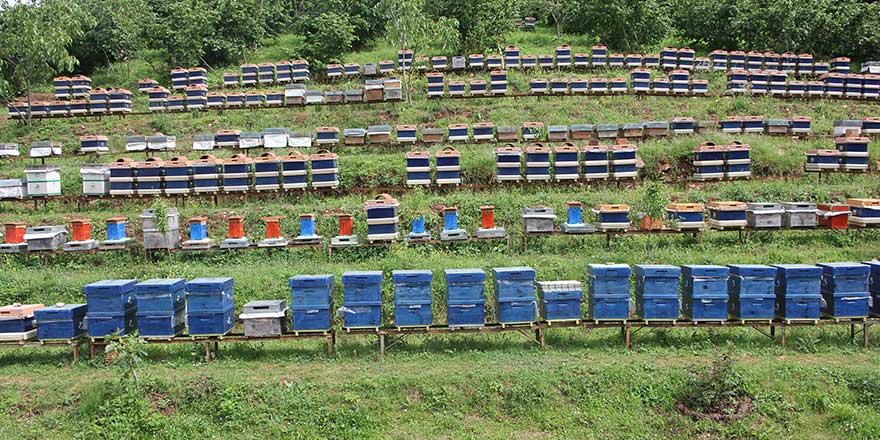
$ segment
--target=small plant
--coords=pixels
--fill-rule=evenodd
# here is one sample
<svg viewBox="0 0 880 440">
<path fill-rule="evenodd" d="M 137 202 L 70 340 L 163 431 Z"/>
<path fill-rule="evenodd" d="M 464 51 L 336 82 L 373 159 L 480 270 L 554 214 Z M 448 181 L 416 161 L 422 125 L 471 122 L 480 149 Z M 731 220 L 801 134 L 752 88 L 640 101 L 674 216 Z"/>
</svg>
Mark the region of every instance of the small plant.
<svg viewBox="0 0 880 440">
<path fill-rule="evenodd" d="M 648 230 L 661 229 L 663 226 L 663 219 L 668 200 L 662 193 L 662 187 L 660 183 L 653 181 L 649 181 L 644 184 L 642 190 L 642 196 L 636 207 L 636 213 L 639 223 L 639 228 Z"/>
<path fill-rule="evenodd" d="M 684 392 L 676 405 L 677 409 L 684 414 L 696 419 L 708 419 L 720 421 L 727 421 L 740 419 L 744 417 L 750 412 L 752 397 L 745 388 L 744 379 L 734 367 L 733 354 L 729 350 L 722 353 L 709 369 L 697 371 L 688 381 Z"/>
<path fill-rule="evenodd" d="M 151 209 L 155 216 L 156 225 L 160 233 L 164 236 L 167 231 L 168 224 L 167 221 L 167 215 L 168 207 L 165 201 L 160 198 L 152 202 Z"/>
<path fill-rule="evenodd" d="M 120 366 L 122 370 L 121 381 L 126 382 L 130 379 L 136 388 L 140 388 L 140 381 L 138 370 L 146 355 L 145 346 L 146 343 L 138 337 L 136 333 L 120 336 L 117 334 L 111 336 L 112 341 L 105 347 L 105 353 L 114 365 Z"/>
</svg>

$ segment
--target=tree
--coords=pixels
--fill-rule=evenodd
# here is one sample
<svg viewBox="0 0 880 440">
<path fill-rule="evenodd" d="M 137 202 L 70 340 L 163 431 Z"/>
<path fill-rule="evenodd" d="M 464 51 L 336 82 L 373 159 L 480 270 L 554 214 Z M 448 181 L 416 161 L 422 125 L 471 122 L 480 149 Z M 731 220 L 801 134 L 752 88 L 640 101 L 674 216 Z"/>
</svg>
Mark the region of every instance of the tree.
<svg viewBox="0 0 880 440">
<path fill-rule="evenodd" d="M 424 53 L 437 43 L 441 42 L 441 49 L 447 49 L 446 45 L 458 40 L 457 22 L 451 18 L 431 16 L 426 10 L 426 0 L 383 0 L 381 5 L 388 15 L 387 37 L 393 45 L 401 50 L 411 50 L 414 57 Z M 403 71 L 403 84 L 408 102 L 412 102 L 409 90 L 414 69 L 412 68 Z"/>
<path fill-rule="evenodd" d="M 70 53 L 79 61 L 80 68 L 85 71 L 91 71 L 98 66 L 109 65 L 115 61 L 128 59 L 145 46 L 144 31 L 145 23 L 153 22 L 155 17 L 145 0 L 77 0 L 82 10 L 90 15 L 93 19 L 84 27 L 82 36 L 74 39 L 69 48 Z"/>
<path fill-rule="evenodd" d="M 506 38 L 509 33 L 516 29 L 516 23 L 522 19 L 523 0 L 472 0 L 468 1 L 452 0 L 433 0 L 427 4 L 427 10 L 437 16 L 445 16 L 456 20 L 458 24 L 459 39 L 461 48 L 470 51 L 481 51 L 489 49 L 501 50 L 507 43 Z"/>
<path fill-rule="evenodd" d="M 668 10 L 668 1 L 664 0 L 570 0 L 570 8 L 573 12 L 564 20 L 562 28 L 566 32 L 582 34 L 589 33 L 597 35 L 602 43 L 610 47 L 625 50 L 638 50 L 645 46 L 657 44 L 671 32 L 672 24 Z"/>
<path fill-rule="evenodd" d="M 350 51 L 355 40 L 354 27 L 350 22 L 347 15 L 331 12 L 325 12 L 308 21 L 304 27 L 305 39 L 304 53 L 309 62 L 325 63 L 332 61 L 338 61 L 344 53 Z"/>
<path fill-rule="evenodd" d="M 52 76 L 64 71 L 72 71 L 77 64 L 76 58 L 70 55 L 67 49 L 74 39 L 82 34 L 82 24 L 88 20 L 76 3 L 63 0 L 21 1 L 0 0 L 0 68 L 2 72 L 0 90 L 7 101 L 12 97 L 25 93 L 30 107 L 33 88 L 50 80 Z M 30 109 L 26 118 L 27 124 L 31 123 Z"/>
</svg>

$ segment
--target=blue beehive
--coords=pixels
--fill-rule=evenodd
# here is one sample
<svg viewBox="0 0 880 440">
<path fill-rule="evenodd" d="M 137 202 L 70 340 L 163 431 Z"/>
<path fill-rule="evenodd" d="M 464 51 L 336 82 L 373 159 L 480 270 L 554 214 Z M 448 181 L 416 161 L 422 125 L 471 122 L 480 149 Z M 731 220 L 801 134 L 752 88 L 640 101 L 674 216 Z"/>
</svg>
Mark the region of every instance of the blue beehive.
<svg viewBox="0 0 880 440">
<path fill-rule="evenodd" d="M 429 326 L 433 323 L 431 309 L 432 304 L 431 285 L 433 276 L 431 271 L 421 270 L 396 270 L 391 273 L 394 290 L 395 314 L 395 325 L 399 327 L 420 326 Z"/>
<path fill-rule="evenodd" d="M 496 181 L 520 181 L 522 177 L 521 170 L 522 150 L 511 143 L 496 149 Z"/>
<path fill-rule="evenodd" d="M 590 283 L 588 293 L 590 316 L 594 321 L 607 320 L 626 320 L 629 316 L 630 297 L 629 290 L 630 266 L 623 264 L 587 264 L 587 271 Z"/>
<path fill-rule="evenodd" d="M 787 321 L 792 320 L 816 320 L 820 319 L 821 293 L 821 281 L 822 269 L 816 266 L 797 264 L 773 265 L 776 270 L 776 315 Z"/>
<path fill-rule="evenodd" d="M 175 278 L 171 279 L 152 279 L 138 283 L 134 286 L 134 290 L 138 306 L 138 315 L 144 315 L 161 314 L 177 310 L 185 307 L 185 286 L 186 280 L 181 278 Z"/>
<path fill-rule="evenodd" d="M 429 185 L 431 182 L 431 167 L 430 152 L 418 150 L 407 152 L 405 156 L 406 166 L 406 186 L 423 185 Z"/>
<path fill-rule="evenodd" d="M 741 320 L 773 320 L 775 313 L 775 287 L 776 269 L 770 266 L 758 265 L 728 265 L 730 272 L 728 283 L 729 299 L 729 313 L 731 317 Z"/>
<path fill-rule="evenodd" d="M 477 326 L 483 326 L 485 322 L 485 287 L 486 273 L 480 269 L 448 269 L 444 271 L 447 294 L 447 322 L 450 327 Z"/>
<path fill-rule="evenodd" d="M 650 92 L 650 72 L 648 69 L 639 67 L 640 68 L 633 69 L 630 73 L 630 78 L 633 89 L 636 92 Z"/>
<path fill-rule="evenodd" d="M 364 272 L 350 271 L 342 274 L 344 309 L 344 328 L 377 328 L 381 326 L 382 288 L 382 271 L 368 271 Z"/>
<path fill-rule="evenodd" d="M 705 142 L 694 149 L 693 154 L 694 178 L 699 180 L 714 179 L 719 179 L 724 177 L 724 163 L 725 147 L 716 145 L 712 142 Z"/>
<path fill-rule="evenodd" d="M 850 74 L 850 59 L 846 57 L 839 57 L 832 59 L 831 64 L 831 71 L 842 74 Z"/>
<path fill-rule="evenodd" d="M 550 149 L 541 144 L 535 144 L 530 146 L 526 150 L 526 181 L 550 181 Z"/>
<path fill-rule="evenodd" d="M 579 149 L 572 144 L 567 143 L 554 149 L 554 178 L 556 181 L 575 180 L 579 179 Z"/>
<path fill-rule="evenodd" d="M 570 67 L 571 63 L 572 51 L 571 47 L 568 45 L 560 45 L 555 50 L 555 62 L 557 67 Z"/>
<path fill-rule="evenodd" d="M 236 72 L 227 72 L 222 75 L 223 83 L 224 87 L 238 86 L 241 82 L 241 78 L 240 73 Z"/>
<path fill-rule="evenodd" d="M 305 189 L 308 185 L 307 171 L 308 156 L 296 151 L 294 151 L 289 154 L 281 158 L 282 189 Z"/>
<path fill-rule="evenodd" d="M 259 66 L 255 64 L 248 63 L 240 65 L 241 73 L 241 83 L 244 85 L 254 85 L 257 83 Z"/>
<path fill-rule="evenodd" d="M 538 66 L 544 69 L 550 69 L 554 67 L 554 57 L 551 55 L 542 54 L 537 57 Z"/>
<path fill-rule="evenodd" d="M 678 59 L 678 49 L 674 47 L 664 47 L 660 52 L 661 61 L 661 65 L 663 69 L 674 69 L 677 67 Z"/>
<path fill-rule="evenodd" d="M 590 55 L 585 53 L 575 53 L 573 58 L 574 60 L 574 68 L 588 68 L 590 64 Z"/>
<path fill-rule="evenodd" d="M 728 61 L 730 69 L 745 69 L 745 64 L 746 56 L 745 52 L 741 51 L 731 51 L 728 55 Z"/>
<path fill-rule="evenodd" d="M 259 63 L 258 66 L 258 77 L 257 79 L 259 84 L 272 84 L 275 80 L 276 66 L 272 63 Z"/>
<path fill-rule="evenodd" d="M 195 192 L 217 192 L 220 187 L 221 165 L 221 161 L 217 159 L 212 155 L 202 155 L 199 159 L 193 162 L 193 186 Z"/>
<path fill-rule="evenodd" d="M 320 150 L 310 156 L 311 162 L 311 184 L 313 188 L 334 188 L 339 186 L 337 162 L 338 156 L 334 153 L 324 150 Z"/>
<path fill-rule="evenodd" d="M 533 94 L 543 94 L 547 93 L 548 89 L 548 80 L 539 78 L 534 78 L 529 81 L 530 93 Z"/>
<path fill-rule="evenodd" d="M 372 200 L 368 200 L 365 204 L 365 208 L 367 220 L 367 235 L 369 241 L 386 240 L 395 240 L 399 239 L 398 227 L 399 219 L 397 212 L 399 206 L 399 202 L 388 194 L 381 194 Z"/>
<path fill-rule="evenodd" d="M 591 51 L 591 63 L 592 67 L 605 67 L 607 63 L 607 47 L 603 45 L 600 44 L 592 46 Z"/>
<path fill-rule="evenodd" d="M 443 150 L 437 152 L 435 156 L 436 158 L 436 183 L 439 185 L 456 185 L 461 184 L 461 176 L 460 153 L 455 149 L 451 147 L 444 147 Z"/>
<path fill-rule="evenodd" d="M 835 147 L 840 153 L 841 161 L 841 165 L 844 170 L 866 170 L 868 166 L 868 147 L 869 139 L 866 137 L 852 136 L 835 137 Z"/>
<path fill-rule="evenodd" d="M 292 331 L 297 332 L 303 331 L 307 332 L 318 331 L 323 332 L 331 329 L 331 314 L 330 310 L 332 303 L 333 275 L 306 275 L 292 277 L 289 282 L 294 302 L 292 306 Z"/>
<path fill-rule="evenodd" d="M 712 65 L 712 69 L 718 71 L 726 71 L 728 68 L 728 52 L 723 50 L 713 50 L 709 55 L 710 61 Z"/>
<path fill-rule="evenodd" d="M 134 288 L 138 281 L 129 279 L 127 280 L 104 280 L 89 284 L 84 287 L 84 291 L 86 298 L 89 313 L 121 313 L 126 310 L 137 305 Z"/>
<path fill-rule="evenodd" d="M 873 315 L 880 315 L 880 261 L 875 260 L 873 261 L 866 261 L 862 263 L 870 267 L 868 288 L 871 296 L 871 306 L 869 311 Z"/>
<path fill-rule="evenodd" d="M 444 78 L 444 74 L 440 72 L 433 71 L 426 74 L 427 84 L 427 96 L 443 96 L 445 92 Z"/>
<path fill-rule="evenodd" d="M 702 204 L 686 203 L 670 203 L 666 208 L 667 218 L 675 223 L 675 228 L 680 230 L 689 229 L 702 229 L 704 226 L 704 207 Z"/>
<path fill-rule="evenodd" d="M 628 67 L 638 67 L 642 66 L 642 55 L 634 53 L 630 53 L 625 55 L 625 65 Z"/>
<path fill-rule="evenodd" d="M 289 278 L 289 284 L 291 291 L 292 331 L 328 331 L 331 327 L 331 310 L 333 302 L 333 296 L 334 276 L 329 274 L 323 275 L 300 275 Z"/>
<path fill-rule="evenodd" d="M 728 267 L 707 265 L 684 265 L 682 269 L 682 311 L 684 316 L 693 321 L 722 321 L 728 318 L 728 285 L 729 271 Z"/>
<path fill-rule="evenodd" d="M 760 70 L 763 68 L 764 56 L 762 52 L 751 51 L 746 54 L 746 68 L 751 71 L 752 70 Z"/>
<path fill-rule="evenodd" d="M 678 319 L 680 306 L 679 291 L 680 268 L 668 265 L 635 265 L 635 292 L 637 317 L 646 321 L 674 321 Z"/>
<path fill-rule="evenodd" d="M 535 298 L 535 283 L 536 271 L 528 267 L 512 267 L 508 268 L 492 268 L 494 280 L 495 296 L 498 319 L 501 324 L 534 322 L 537 310 Z"/>
<path fill-rule="evenodd" d="M 505 65 L 509 68 L 515 68 L 520 67 L 520 51 L 518 47 L 514 46 L 509 46 L 504 49 L 504 57 Z"/>
<path fill-rule="evenodd" d="M 34 310 L 34 320 L 37 326 L 37 338 L 40 340 L 64 340 L 71 339 L 86 332 L 84 318 L 87 310 L 86 304 L 69 304 L 59 303 L 57 304 Z"/>
<path fill-rule="evenodd" d="M 480 70 L 485 68 L 485 58 L 483 54 L 470 54 L 468 57 L 468 65 L 470 69 L 480 69 Z"/>
<path fill-rule="evenodd" d="M 136 316 L 139 336 L 147 338 L 171 338 L 183 334 L 186 326 L 186 310 L 184 306 L 180 308 L 165 312 L 159 313 L 144 314 L 138 313 Z"/>
<path fill-rule="evenodd" d="M 822 288 L 823 304 L 822 313 L 834 318 L 858 318 L 867 317 L 869 313 L 869 304 L 870 294 L 868 289 L 870 270 L 869 266 L 858 263 L 821 263 L 817 264 L 822 270 Z"/>
<path fill-rule="evenodd" d="M 636 164 L 637 160 L 637 146 L 633 144 L 628 144 L 625 139 L 618 139 L 618 143 L 610 148 L 610 175 L 615 178 L 635 178 L 637 175 L 637 168 Z"/>
<path fill-rule="evenodd" d="M 277 190 L 281 187 L 279 183 L 281 174 L 280 170 L 281 160 L 271 152 L 265 152 L 255 159 L 254 164 L 254 188 L 259 191 L 262 190 Z"/>
<path fill-rule="evenodd" d="M 876 199 L 858 199 L 852 198 L 847 200 L 846 204 L 850 207 L 851 214 L 849 218 L 849 223 L 853 225 L 862 226 L 871 225 L 880 223 L 880 200 Z"/>
<path fill-rule="evenodd" d="M 724 169 L 725 177 L 730 178 L 746 178 L 751 176 L 750 145 L 735 140 L 733 143 L 724 147 L 725 152 L 724 157 Z"/>
<path fill-rule="evenodd" d="M 186 282 L 185 287 L 187 294 L 186 302 L 187 306 L 187 321 L 189 328 L 189 334 L 193 336 L 221 335 L 230 331 L 235 324 L 234 311 L 234 278 L 199 278 Z"/>
<path fill-rule="evenodd" d="M 647 68 L 653 68 L 655 69 L 660 67 L 660 58 L 659 54 L 645 54 L 642 58 L 643 66 Z"/>
<path fill-rule="evenodd" d="M 538 282 L 538 295 L 540 308 L 540 318 L 548 322 L 569 321 L 577 321 L 581 319 L 581 304 L 583 296 L 583 292 L 581 283 L 577 281 L 551 281 L 547 282 Z"/>
<path fill-rule="evenodd" d="M 253 159 L 243 154 L 236 154 L 231 157 L 223 161 L 222 170 L 222 188 L 224 192 L 238 192 L 247 191 L 251 186 L 251 178 L 253 175 Z"/>
<path fill-rule="evenodd" d="M 583 149 L 581 163 L 582 169 L 582 173 L 585 179 L 604 179 L 609 177 L 609 172 L 608 147 L 600 145 L 589 145 Z"/>
</svg>

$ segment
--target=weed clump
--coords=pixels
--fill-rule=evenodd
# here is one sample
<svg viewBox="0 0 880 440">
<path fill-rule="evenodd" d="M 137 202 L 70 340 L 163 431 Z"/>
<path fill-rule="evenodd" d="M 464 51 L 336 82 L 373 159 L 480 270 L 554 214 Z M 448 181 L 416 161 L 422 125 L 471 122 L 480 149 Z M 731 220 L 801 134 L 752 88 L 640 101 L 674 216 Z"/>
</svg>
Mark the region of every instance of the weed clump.
<svg viewBox="0 0 880 440">
<path fill-rule="evenodd" d="M 679 412 L 696 420 L 732 421 L 741 419 L 750 413 L 752 408 L 752 395 L 746 390 L 743 376 L 734 367 L 733 357 L 731 351 L 726 351 L 707 369 L 698 370 L 688 381 L 681 396 L 676 403 L 676 407 Z"/>
</svg>

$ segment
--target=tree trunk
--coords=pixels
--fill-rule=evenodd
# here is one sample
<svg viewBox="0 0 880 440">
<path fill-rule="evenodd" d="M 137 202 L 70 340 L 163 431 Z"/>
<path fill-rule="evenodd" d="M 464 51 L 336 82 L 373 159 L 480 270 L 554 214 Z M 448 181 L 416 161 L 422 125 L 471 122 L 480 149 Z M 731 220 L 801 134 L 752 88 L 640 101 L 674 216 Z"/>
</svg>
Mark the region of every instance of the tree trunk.
<svg viewBox="0 0 880 440">
<path fill-rule="evenodd" d="M 25 81 L 26 90 L 28 107 L 26 121 L 26 125 L 30 127 L 32 122 L 32 101 L 30 81 Z"/>
</svg>

